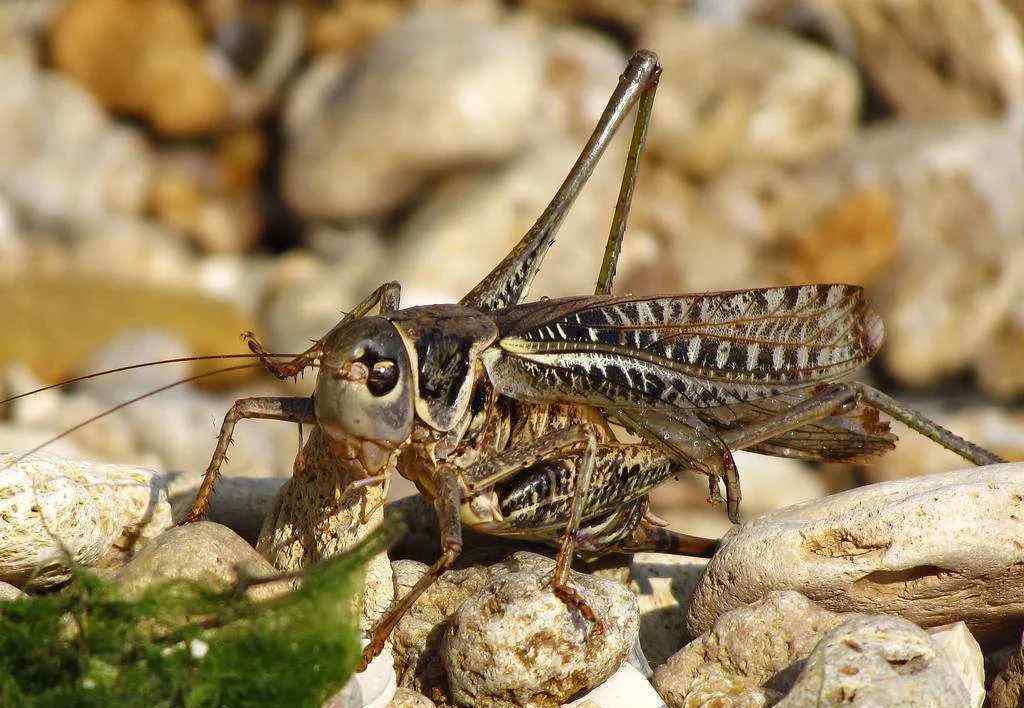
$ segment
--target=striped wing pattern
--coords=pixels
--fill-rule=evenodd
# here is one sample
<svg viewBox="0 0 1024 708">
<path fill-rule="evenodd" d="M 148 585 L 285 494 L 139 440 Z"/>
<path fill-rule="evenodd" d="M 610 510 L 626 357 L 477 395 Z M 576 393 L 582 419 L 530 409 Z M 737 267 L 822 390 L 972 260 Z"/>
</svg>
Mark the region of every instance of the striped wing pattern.
<svg viewBox="0 0 1024 708">
<path fill-rule="evenodd" d="M 688 412 L 719 431 L 767 418 L 811 395 L 817 384 L 846 379 L 878 351 L 885 333 L 880 318 L 868 307 L 861 288 L 835 283 L 665 297 L 588 297 L 541 301 L 499 312 L 500 344 L 503 356 L 496 374 L 518 382 L 518 394 L 535 399 L 553 398 L 613 407 L 667 407 Z M 866 456 L 890 448 L 892 438 L 882 424 L 861 423 L 853 414 L 803 428 L 759 446 L 776 454 L 834 459 Z"/>
</svg>

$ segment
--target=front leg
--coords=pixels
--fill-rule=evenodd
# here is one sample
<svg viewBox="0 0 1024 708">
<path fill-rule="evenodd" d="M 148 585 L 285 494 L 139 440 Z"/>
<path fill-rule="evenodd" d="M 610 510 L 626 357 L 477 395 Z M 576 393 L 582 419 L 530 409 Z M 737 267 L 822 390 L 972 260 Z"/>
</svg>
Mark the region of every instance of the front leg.
<svg viewBox="0 0 1024 708">
<path fill-rule="evenodd" d="M 238 420 L 250 418 L 287 421 L 298 423 L 315 423 L 316 419 L 311 398 L 297 397 L 256 397 L 237 400 L 225 415 L 214 454 L 204 474 L 204 478 L 196 497 L 183 523 L 189 523 L 201 520 L 207 515 L 220 469 L 227 458 L 227 451 L 232 441 L 233 430 Z"/>
<path fill-rule="evenodd" d="M 439 471 L 439 481 L 435 506 L 440 529 L 442 552 L 441 556 L 407 594 L 395 602 L 373 630 L 369 644 L 364 648 L 362 659 L 356 671 L 360 672 L 368 666 L 371 660 L 382 651 L 387 640 L 398 623 L 422 593 L 426 591 L 454 562 L 461 553 L 463 547 L 461 520 L 459 515 L 461 496 L 458 470 L 449 466 L 443 466 Z"/>
</svg>

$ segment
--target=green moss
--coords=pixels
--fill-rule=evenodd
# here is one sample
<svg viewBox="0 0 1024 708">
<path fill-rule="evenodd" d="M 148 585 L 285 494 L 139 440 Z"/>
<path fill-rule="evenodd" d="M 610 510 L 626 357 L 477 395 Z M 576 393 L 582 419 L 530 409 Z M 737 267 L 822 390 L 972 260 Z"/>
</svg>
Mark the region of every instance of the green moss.
<svg viewBox="0 0 1024 708">
<path fill-rule="evenodd" d="M 121 596 L 116 587 L 84 571 L 76 571 L 72 584 L 61 593 L 0 603 L 0 705 L 36 707 L 152 707 L 317 706 L 343 686 L 352 673 L 360 651 L 356 619 L 352 612 L 354 594 L 361 585 L 366 562 L 384 547 L 383 534 L 376 534 L 351 552 L 306 570 L 300 588 L 274 600 L 254 604 L 238 588 L 220 593 L 195 583 L 180 580 L 153 587 L 132 601 Z"/>
</svg>

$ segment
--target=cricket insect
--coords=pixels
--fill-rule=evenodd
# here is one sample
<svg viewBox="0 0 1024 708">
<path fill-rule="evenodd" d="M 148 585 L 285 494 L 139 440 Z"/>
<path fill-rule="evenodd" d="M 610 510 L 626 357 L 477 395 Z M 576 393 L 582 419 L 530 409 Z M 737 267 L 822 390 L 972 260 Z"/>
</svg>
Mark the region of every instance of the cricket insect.
<svg viewBox="0 0 1024 708">
<path fill-rule="evenodd" d="M 673 532 L 648 511 L 648 491 L 668 478 L 692 471 L 708 476 L 710 499 L 725 503 L 730 520 L 739 520 L 740 484 L 731 451 L 740 450 L 818 461 L 854 461 L 893 450 L 896 438 L 878 413 L 885 413 L 977 465 L 1002 462 L 999 457 L 963 439 L 875 389 L 849 379 L 879 351 L 885 330 L 858 286 L 819 284 L 665 296 L 610 296 L 661 69 L 656 54 L 639 50 L 630 60 L 586 146 L 544 212 L 511 252 L 458 303 L 400 309 L 400 284 L 384 283 L 304 353 L 284 362 L 265 351 L 253 336 L 245 335 L 250 349 L 266 369 L 282 380 L 319 367 L 313 396 L 239 399 L 225 417 L 215 451 L 187 521 L 204 518 L 236 422 L 250 417 L 317 425 L 336 453 L 357 461 L 364 475 L 354 485 L 386 484 L 392 463 L 435 504 L 443 553 L 428 571 L 379 621 L 364 652 L 362 668 L 381 650 L 394 627 L 415 601 L 461 555 L 463 526 L 485 533 L 545 542 L 559 548 L 551 583 L 554 592 L 599 628 L 594 614 L 567 582 L 574 555 L 649 550 L 710 556 L 718 541 Z M 595 295 L 522 302 L 560 224 L 621 124 L 635 106 L 637 115 Z M 613 434 L 612 423 L 632 432 L 640 441 L 623 443 Z"/>
</svg>

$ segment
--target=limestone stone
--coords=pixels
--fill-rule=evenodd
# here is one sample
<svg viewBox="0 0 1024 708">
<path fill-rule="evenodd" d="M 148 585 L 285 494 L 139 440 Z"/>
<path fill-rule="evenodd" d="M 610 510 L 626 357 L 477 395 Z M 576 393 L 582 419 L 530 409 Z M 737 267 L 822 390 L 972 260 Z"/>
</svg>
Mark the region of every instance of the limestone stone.
<svg viewBox="0 0 1024 708">
<path fill-rule="evenodd" d="M 964 622 L 957 623 L 932 628 L 927 631 L 933 644 L 944 653 L 951 666 L 960 678 L 968 694 L 970 708 L 982 708 L 986 697 L 984 657 L 980 646 Z"/>
<path fill-rule="evenodd" d="M 278 572 L 246 542 L 231 530 L 218 524 L 203 521 L 169 529 L 151 542 L 114 576 L 115 580 L 128 595 L 139 593 L 152 584 L 175 579 L 199 581 L 221 590 L 233 587 L 239 581 L 239 571 L 250 577 L 270 577 Z M 269 599 L 289 590 L 292 584 L 286 580 L 253 585 L 247 592 L 255 600 Z"/>
<path fill-rule="evenodd" d="M 159 476 L 145 468 L 64 458 L 41 450 L 9 467 L 18 456 L 8 452 L 0 453 L 0 468 L 5 468 L 0 487 L 0 579 L 23 588 L 42 589 L 58 585 L 70 577 L 67 554 L 76 562 L 86 567 L 119 562 L 121 557 L 130 555 L 170 526 L 171 516 L 165 490 Z"/>
<path fill-rule="evenodd" d="M 654 683 L 660 694 L 672 706 L 697 705 L 714 705 L 713 700 L 731 700 L 733 706 L 760 706 L 770 704 L 784 695 L 802 660 L 809 654 L 824 634 L 843 622 L 843 615 L 823 609 L 797 592 L 772 592 L 763 600 L 722 614 L 710 630 L 685 646 L 655 672 Z"/>
<path fill-rule="evenodd" d="M 927 633 L 913 623 L 896 617 L 867 615 L 849 619 L 823 637 L 808 658 L 790 692 L 775 705 L 779 708 L 795 708 L 803 706 L 929 706 L 954 708 L 973 705 L 966 688 L 943 654 L 931 641 Z"/>
<path fill-rule="evenodd" d="M 459 607 L 445 630 L 440 653 L 446 670 L 451 698 L 461 705 L 484 706 L 556 706 L 582 691 L 603 683 L 622 665 L 629 653 L 637 631 L 637 605 L 631 593 L 619 584 L 573 572 L 569 582 L 597 616 L 601 627 L 583 618 L 578 609 L 571 609 L 549 589 L 552 562 L 543 572 L 516 572 L 500 575 Z"/>
<path fill-rule="evenodd" d="M 628 705 L 634 708 L 665 708 L 665 704 L 650 683 L 636 667 L 626 662 L 606 681 L 580 698 L 562 705 L 566 708 L 617 708 Z"/>
<path fill-rule="evenodd" d="M 980 641 L 986 642 L 1011 635 L 1024 623 L 1024 606 L 1019 595 L 1024 539 L 1024 465 L 1012 463 L 937 474 L 866 486 L 762 515 L 733 528 L 725 537 L 694 591 L 686 617 L 686 629 L 696 635 L 708 630 L 722 613 L 755 601 L 774 590 L 796 590 L 833 612 L 883 612 L 898 615 L 927 627 L 963 620 Z"/>
<path fill-rule="evenodd" d="M 531 119 L 539 107 L 544 54 L 529 33 L 478 17 L 473 11 L 437 9 L 413 13 L 379 37 L 344 82 L 344 91 L 330 93 L 314 119 L 290 136 L 284 164 L 284 192 L 291 205 L 304 216 L 339 218 L 380 214 L 406 201 L 431 175 L 453 165 L 506 158 L 525 144 Z"/>
<path fill-rule="evenodd" d="M 640 614 L 640 641 L 647 658 L 655 668 L 663 663 L 686 643 L 688 638 L 683 626 L 684 612 L 692 592 L 708 560 L 701 558 L 649 552 L 634 554 L 629 570 L 629 586 L 636 596 Z"/>
<path fill-rule="evenodd" d="M 993 708 L 1017 708 L 1024 703 L 1024 649 L 1017 649 L 1009 658 L 1004 668 L 995 676 L 988 694 L 989 706 Z"/>
</svg>

